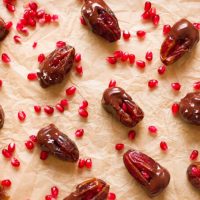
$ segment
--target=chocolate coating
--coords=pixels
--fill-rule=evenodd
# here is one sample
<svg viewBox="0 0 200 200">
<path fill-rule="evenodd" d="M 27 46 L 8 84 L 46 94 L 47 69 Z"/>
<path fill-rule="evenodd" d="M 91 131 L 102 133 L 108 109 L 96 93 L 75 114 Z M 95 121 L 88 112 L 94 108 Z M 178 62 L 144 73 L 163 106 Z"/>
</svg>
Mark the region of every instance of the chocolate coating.
<svg viewBox="0 0 200 200">
<path fill-rule="evenodd" d="M 113 114 L 121 123 L 128 127 L 133 127 L 143 119 L 144 115 L 143 111 L 141 109 L 123 89 L 119 87 L 113 87 L 105 90 L 103 96 L 102 100 L 102 104 L 106 111 Z M 127 109 L 128 110 L 124 110 L 123 108 L 123 105 L 124 103 Z"/>
<path fill-rule="evenodd" d="M 1 18 L 0 19 L 0 41 L 4 40 L 6 36 L 7 36 L 9 32 L 6 28 L 4 20 Z"/>
<path fill-rule="evenodd" d="M 0 187 L 0 200 L 9 200 L 10 199 L 9 196 L 8 197 L 3 187 L 1 185 Z"/>
<path fill-rule="evenodd" d="M 76 145 L 68 136 L 64 134 L 60 131 L 58 129 L 54 124 L 51 124 L 45 127 L 40 130 L 39 131 L 37 135 L 38 143 L 43 151 L 46 151 L 63 160 L 72 162 L 76 162 L 79 158 L 79 151 Z"/>
<path fill-rule="evenodd" d="M 199 34 L 198 30 L 194 27 L 192 23 L 185 19 L 181 19 L 181 20 L 174 24 L 169 34 L 163 43 L 161 47 L 160 56 L 161 60 L 165 65 L 169 65 L 172 64 L 182 57 L 185 53 L 190 52 L 194 46 L 198 43 L 199 39 Z"/>
<path fill-rule="evenodd" d="M 1 105 L 0 106 L 0 130 L 2 128 L 4 124 L 5 116 L 4 111 Z"/>
<path fill-rule="evenodd" d="M 187 176 L 189 181 L 193 186 L 199 190 L 200 190 L 200 162 L 195 162 L 191 164 L 190 164 L 187 170 Z"/>
<path fill-rule="evenodd" d="M 107 200 L 107 198 L 109 191 L 110 186 L 106 184 L 103 180 L 95 178 L 91 178 L 93 179 L 90 179 L 81 183 L 76 187 L 76 191 L 71 193 L 68 197 L 64 198 L 64 200 Z"/>
<path fill-rule="evenodd" d="M 109 7 L 103 0 L 85 0 L 85 3 L 82 8 L 81 12 L 84 19 L 86 23 L 89 27 L 95 34 L 99 35 L 110 42 L 113 42 L 119 40 L 121 36 L 121 31 L 119 27 L 118 21 L 112 10 Z"/>
<path fill-rule="evenodd" d="M 75 56 L 75 49 L 72 47 L 68 45 L 63 47 L 55 49 L 52 53 L 48 55 L 45 59 L 40 65 L 39 70 L 41 70 L 37 73 L 40 83 L 41 87 L 45 88 L 55 84 L 61 83 L 64 79 L 67 73 L 69 72 L 73 65 Z"/>
<path fill-rule="evenodd" d="M 170 179 L 170 175 L 168 171 L 158 163 L 150 157 L 138 151 L 134 150 L 130 150 L 125 153 L 123 157 L 124 163 L 128 171 L 137 181 L 139 183 L 143 186 L 149 196 L 152 197 L 156 196 L 166 188 L 169 183 Z"/>
<path fill-rule="evenodd" d="M 191 92 L 193 93 L 189 93 L 182 99 L 181 100 L 179 104 L 180 109 L 179 110 L 180 116 L 187 122 L 196 125 L 200 126 L 200 92 Z"/>
</svg>

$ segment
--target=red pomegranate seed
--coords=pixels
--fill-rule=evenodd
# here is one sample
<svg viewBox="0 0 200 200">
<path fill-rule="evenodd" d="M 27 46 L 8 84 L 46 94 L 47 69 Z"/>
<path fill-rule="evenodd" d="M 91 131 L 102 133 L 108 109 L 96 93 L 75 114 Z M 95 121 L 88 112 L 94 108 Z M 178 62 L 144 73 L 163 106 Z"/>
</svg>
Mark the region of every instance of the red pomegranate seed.
<svg viewBox="0 0 200 200">
<path fill-rule="evenodd" d="M 27 75 L 27 79 L 31 81 L 36 80 L 37 80 L 38 76 L 37 78 L 37 73 L 30 73 Z"/>
<path fill-rule="evenodd" d="M 7 3 L 9 4 L 6 4 L 6 7 L 9 12 L 15 12 L 15 6 L 11 4 Z"/>
<path fill-rule="evenodd" d="M 29 136 L 29 137 L 32 142 L 37 143 L 37 136 L 33 135 Z"/>
<path fill-rule="evenodd" d="M 128 137 L 130 140 L 134 140 L 136 135 L 136 132 L 134 130 L 130 130 L 128 133 Z"/>
<path fill-rule="evenodd" d="M 54 112 L 54 108 L 50 106 L 46 105 L 44 108 L 44 112 L 49 115 L 52 115 Z"/>
<path fill-rule="evenodd" d="M 36 106 L 35 104 L 34 109 L 36 113 L 40 113 L 41 111 L 41 106 L 37 105 Z"/>
<path fill-rule="evenodd" d="M 117 49 L 114 53 L 114 57 L 117 58 L 117 59 L 122 57 L 123 53 L 122 51 L 118 50 Z"/>
<path fill-rule="evenodd" d="M 11 165 L 14 167 L 18 168 L 20 165 L 20 161 L 18 159 L 14 158 L 12 158 L 11 161 Z"/>
<path fill-rule="evenodd" d="M 124 40 L 128 40 L 131 36 L 130 32 L 126 30 L 123 31 L 123 36 Z"/>
<path fill-rule="evenodd" d="M 93 159 L 90 158 L 86 159 L 85 164 L 86 168 L 91 169 L 92 167 L 92 160 Z"/>
<path fill-rule="evenodd" d="M 9 179 L 4 179 L 6 180 L 2 180 L 1 183 L 2 187 L 9 187 L 13 184 L 12 183 Z"/>
<path fill-rule="evenodd" d="M 146 32 L 142 30 L 138 30 L 136 33 L 138 38 L 144 38 L 146 34 Z"/>
<path fill-rule="evenodd" d="M 123 150 L 124 148 L 124 144 L 116 144 L 115 147 L 116 150 L 119 151 Z"/>
<path fill-rule="evenodd" d="M 124 62 L 128 60 L 129 58 L 129 53 L 125 52 L 123 52 L 121 59 L 122 62 Z"/>
<path fill-rule="evenodd" d="M 168 146 L 166 142 L 165 141 L 161 141 L 160 144 L 160 146 L 161 150 L 166 151 L 168 148 Z"/>
<path fill-rule="evenodd" d="M 74 86 L 72 86 L 67 89 L 66 90 L 66 95 L 70 96 L 75 94 L 76 90 L 76 87 Z"/>
<path fill-rule="evenodd" d="M 51 195 L 46 195 L 45 198 L 45 200 L 55 200 L 55 198 Z"/>
<path fill-rule="evenodd" d="M 63 99 L 60 101 L 60 105 L 63 107 L 67 107 L 68 105 L 68 100 L 67 99 Z"/>
<path fill-rule="evenodd" d="M 57 22 L 58 22 L 59 18 L 60 17 L 56 14 L 53 14 L 52 17 L 52 21 Z"/>
<path fill-rule="evenodd" d="M 52 18 L 51 19 L 51 15 L 49 14 L 45 14 L 45 18 L 44 16 L 45 20 L 45 22 L 48 23 L 50 23 Z"/>
<path fill-rule="evenodd" d="M 56 44 L 57 49 L 58 48 L 61 48 L 67 45 L 66 44 L 64 41 L 58 41 Z"/>
<path fill-rule="evenodd" d="M 43 54 L 39 54 L 38 58 L 38 62 L 41 63 L 45 60 L 45 55 Z"/>
<path fill-rule="evenodd" d="M 79 159 L 78 166 L 79 168 L 83 168 L 85 165 L 85 161 L 86 163 L 85 159 Z"/>
<path fill-rule="evenodd" d="M 34 48 L 38 47 L 37 46 L 37 42 L 34 42 L 32 46 Z"/>
<path fill-rule="evenodd" d="M 162 67 L 161 65 L 158 69 L 158 73 L 161 75 L 163 75 L 166 71 L 166 66 L 164 64 Z"/>
<path fill-rule="evenodd" d="M 58 111 L 62 113 L 64 112 L 64 107 L 60 104 L 58 104 L 55 106 Z"/>
<path fill-rule="evenodd" d="M 159 15 L 155 15 L 155 17 L 154 15 L 152 20 L 154 25 L 157 26 L 158 25 L 160 20 L 160 16 Z"/>
<path fill-rule="evenodd" d="M 79 111 L 78 111 L 80 116 L 84 118 L 87 118 L 88 116 L 88 112 L 84 109 L 80 108 Z"/>
<path fill-rule="evenodd" d="M 83 73 L 83 69 L 81 65 L 77 65 L 75 69 L 77 74 L 82 75 Z"/>
<path fill-rule="evenodd" d="M 26 119 L 26 115 L 24 111 L 19 111 L 18 114 L 18 118 L 20 121 L 24 121 Z"/>
<path fill-rule="evenodd" d="M 191 153 L 190 158 L 192 160 L 196 160 L 198 156 L 199 152 L 197 150 L 193 150 Z"/>
<path fill-rule="evenodd" d="M 38 6 L 36 2 L 31 2 L 27 5 L 31 8 L 29 9 L 36 11 L 38 8 Z"/>
<path fill-rule="evenodd" d="M 31 141 L 29 140 L 25 142 L 25 145 L 28 150 L 33 150 L 34 146 L 34 143 Z"/>
<path fill-rule="evenodd" d="M 200 30 L 200 23 L 193 23 L 193 26 L 198 30 Z"/>
<path fill-rule="evenodd" d="M 129 62 L 130 64 L 134 64 L 135 60 L 135 55 L 133 54 L 129 54 L 128 56 Z"/>
<path fill-rule="evenodd" d="M 2 155 L 6 158 L 11 158 L 12 154 L 6 149 L 2 149 Z"/>
<path fill-rule="evenodd" d="M 163 26 L 163 35 L 167 35 L 170 31 L 171 30 L 171 26 L 167 24 Z"/>
<path fill-rule="evenodd" d="M 157 128 L 154 126 L 149 126 L 148 129 L 150 133 L 155 134 L 157 133 Z"/>
<path fill-rule="evenodd" d="M 114 80 L 110 80 L 109 84 L 109 88 L 117 86 L 116 85 L 116 81 Z"/>
<path fill-rule="evenodd" d="M 172 89 L 176 90 L 174 91 L 178 91 L 182 88 L 181 87 L 180 83 L 175 82 L 177 83 L 172 83 L 171 85 Z"/>
<path fill-rule="evenodd" d="M 84 129 L 78 129 L 77 131 L 76 129 L 75 135 L 77 138 L 81 138 L 84 134 Z"/>
<path fill-rule="evenodd" d="M 44 151 L 41 151 L 40 156 L 41 161 L 42 160 L 46 160 L 48 157 L 48 152 Z"/>
<path fill-rule="evenodd" d="M 154 88 L 158 86 L 158 80 L 154 79 L 150 80 L 149 80 L 148 84 L 149 88 Z"/>
<path fill-rule="evenodd" d="M 8 145 L 8 149 L 7 149 L 10 154 L 11 154 L 15 151 L 15 147 L 16 147 L 15 143 L 11 142 L 13 143 L 11 143 Z"/>
<path fill-rule="evenodd" d="M 195 82 L 193 86 L 194 90 L 200 90 L 200 81 L 196 82 Z"/>
<path fill-rule="evenodd" d="M 174 103 L 171 108 L 173 114 L 176 115 L 179 111 L 179 104 L 178 103 Z"/>
<path fill-rule="evenodd" d="M 146 64 L 144 61 L 140 60 L 136 61 L 137 68 L 138 67 L 142 69 L 145 68 Z"/>
<path fill-rule="evenodd" d="M 21 43 L 21 37 L 16 35 L 13 37 L 13 38 L 16 43 Z"/>
<path fill-rule="evenodd" d="M 82 103 L 80 107 L 78 107 L 84 109 L 88 107 L 88 102 L 89 101 L 86 100 L 82 101 Z"/>
<path fill-rule="evenodd" d="M 146 56 L 145 57 L 147 61 L 152 61 L 153 57 L 153 53 L 151 51 L 147 51 Z"/>
<path fill-rule="evenodd" d="M 57 198 L 59 193 L 59 191 L 58 187 L 54 186 L 51 188 L 51 195 L 55 198 Z"/>
<path fill-rule="evenodd" d="M 113 65 L 116 64 L 117 60 L 116 57 L 107 57 L 106 59 L 108 63 Z"/>
<path fill-rule="evenodd" d="M 85 26 L 86 25 L 87 25 L 84 18 L 82 17 L 80 17 L 80 20 L 81 24 Z"/>
<path fill-rule="evenodd" d="M 45 14 L 45 10 L 44 9 L 41 9 L 37 10 L 37 18 L 39 19 L 43 18 Z"/>
<path fill-rule="evenodd" d="M 75 56 L 75 62 L 77 62 L 77 63 L 81 61 L 81 54 L 77 53 Z"/>
<path fill-rule="evenodd" d="M 151 7 L 151 2 L 147 1 L 145 3 L 144 9 L 145 11 L 149 11 Z"/>
<path fill-rule="evenodd" d="M 12 27 L 13 23 L 10 21 L 5 24 L 5 28 L 8 30 Z"/>
<path fill-rule="evenodd" d="M 153 18 L 156 14 L 156 8 L 150 8 L 149 12 L 150 14 L 150 18 Z"/>
<path fill-rule="evenodd" d="M 108 200 L 116 200 L 116 196 L 115 193 L 110 192 L 108 195 Z"/>
<path fill-rule="evenodd" d="M 5 63 L 9 63 L 11 60 L 9 56 L 5 53 L 3 53 L 2 56 L 2 61 Z"/>
<path fill-rule="evenodd" d="M 146 20 L 151 18 L 150 13 L 151 12 L 147 11 L 145 12 L 141 15 L 142 19 Z"/>
</svg>

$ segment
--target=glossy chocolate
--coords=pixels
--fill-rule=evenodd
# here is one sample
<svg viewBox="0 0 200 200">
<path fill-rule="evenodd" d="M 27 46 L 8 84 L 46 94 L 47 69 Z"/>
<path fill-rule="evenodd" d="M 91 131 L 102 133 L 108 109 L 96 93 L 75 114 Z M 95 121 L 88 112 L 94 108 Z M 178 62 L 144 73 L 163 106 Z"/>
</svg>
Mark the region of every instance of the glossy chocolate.
<svg viewBox="0 0 200 200">
<path fill-rule="evenodd" d="M 121 31 L 119 27 L 118 21 L 116 17 L 113 12 L 103 0 L 85 0 L 85 2 L 82 8 L 82 16 L 84 19 L 89 28 L 96 34 L 99 35 L 110 42 L 113 42 L 119 40 L 121 36 Z"/>
<path fill-rule="evenodd" d="M 0 41 L 4 40 L 6 36 L 7 36 L 9 32 L 6 28 L 4 20 L 1 18 L 0 19 Z"/>
<path fill-rule="evenodd" d="M 64 200 L 107 200 L 107 198 L 109 191 L 110 186 L 103 181 L 103 180 L 95 178 L 92 178 L 92 179 L 85 181 L 81 183 L 76 187 L 76 191 L 71 193 L 68 197 L 64 198 Z"/>
<path fill-rule="evenodd" d="M 0 106 L 0 130 L 2 128 L 4 124 L 5 116 L 4 111 L 1 105 Z"/>
<path fill-rule="evenodd" d="M 3 187 L 1 185 L 0 188 L 0 200 L 9 200 L 10 199 L 7 195 Z"/>
<path fill-rule="evenodd" d="M 182 99 L 181 100 L 179 104 L 179 110 L 180 116 L 187 122 L 196 125 L 200 126 L 200 92 L 191 92 L 193 93 L 189 93 Z"/>
<path fill-rule="evenodd" d="M 119 87 L 113 87 L 105 90 L 103 96 L 102 100 L 102 104 L 106 111 L 113 114 L 121 123 L 128 127 L 133 127 L 143 119 L 144 115 L 143 111 L 141 109 L 123 89 Z M 123 108 L 123 104 L 126 108 L 126 110 L 124 109 Z"/>
<path fill-rule="evenodd" d="M 52 53 L 45 58 L 45 59 L 40 65 L 39 70 L 41 70 L 37 73 L 39 81 L 40 81 L 40 85 L 44 88 L 48 87 L 55 84 L 61 83 L 64 79 L 67 73 L 69 72 L 73 65 L 75 56 L 75 49 L 72 47 L 68 45 L 63 47 L 55 49 Z"/>
<path fill-rule="evenodd" d="M 51 124 L 43 128 L 39 131 L 37 135 L 38 143 L 43 151 L 46 151 L 63 160 L 72 162 L 76 162 L 79 158 L 79 151 L 76 145 L 68 136 L 64 134 L 60 131 L 58 129 L 54 124 Z"/>
<path fill-rule="evenodd" d="M 156 196 L 166 188 L 169 183 L 170 179 L 170 175 L 168 171 L 154 160 L 148 156 L 140 152 L 134 150 L 130 150 L 125 153 L 123 157 L 124 163 L 128 171 L 137 181 L 139 183 L 144 187 L 147 193 L 150 197 L 152 197 Z"/>
<path fill-rule="evenodd" d="M 184 54 L 190 52 L 194 46 L 198 43 L 199 39 L 199 34 L 198 30 L 194 27 L 192 23 L 185 19 L 182 19 L 173 25 L 169 34 L 163 43 L 161 47 L 160 56 L 161 54 L 161 60 L 165 65 L 169 65 L 172 64 L 182 57 Z"/>
<path fill-rule="evenodd" d="M 200 162 L 195 162 L 191 164 L 190 164 L 187 170 L 187 176 L 189 181 L 193 186 L 199 190 L 200 190 Z"/>
</svg>

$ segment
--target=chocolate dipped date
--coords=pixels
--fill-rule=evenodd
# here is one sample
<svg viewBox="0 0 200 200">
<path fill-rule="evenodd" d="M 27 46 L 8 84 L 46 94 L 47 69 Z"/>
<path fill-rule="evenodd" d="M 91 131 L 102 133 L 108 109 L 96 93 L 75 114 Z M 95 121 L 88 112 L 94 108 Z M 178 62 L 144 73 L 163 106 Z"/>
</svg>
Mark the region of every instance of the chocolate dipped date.
<svg viewBox="0 0 200 200">
<path fill-rule="evenodd" d="M 6 25 L 3 19 L 1 17 L 0 19 L 0 41 L 4 40 L 6 36 L 7 36 L 9 32 L 6 28 Z"/>
<path fill-rule="evenodd" d="M 4 111 L 1 105 L 0 106 L 0 130 L 2 128 L 4 124 L 5 116 Z"/>
<path fill-rule="evenodd" d="M 75 143 L 66 135 L 61 132 L 54 124 L 51 124 L 45 127 L 40 130 L 39 131 L 37 135 L 38 144 L 39 144 L 42 150 L 48 152 L 62 160 L 63 160 L 71 162 L 76 162 L 79 158 L 79 151 Z"/>
<path fill-rule="evenodd" d="M 102 100 L 102 104 L 106 111 L 113 114 L 121 123 L 128 127 L 133 127 L 143 119 L 144 115 L 143 111 L 122 88 L 118 87 L 111 87 L 113 88 L 109 88 L 104 91 Z"/>
<path fill-rule="evenodd" d="M 200 92 L 191 92 L 193 93 L 189 93 L 182 99 L 181 100 L 179 104 L 179 111 L 180 115 L 184 121 L 185 121 L 192 124 L 200 126 Z"/>
<path fill-rule="evenodd" d="M 63 199 L 66 200 L 107 200 L 107 198 L 109 191 L 110 186 L 103 181 L 103 180 L 95 178 L 92 178 L 77 185 L 75 192 L 73 192 L 67 197 Z"/>
<path fill-rule="evenodd" d="M 200 190 L 200 162 L 195 162 L 191 164 L 190 164 L 187 170 L 187 176 L 189 181 L 193 186 L 199 190 Z"/>
<path fill-rule="evenodd" d="M 168 171 L 154 160 L 148 156 L 142 153 L 135 150 L 130 150 L 125 153 L 123 157 L 124 163 L 128 171 L 137 181 L 139 183 L 143 186 L 149 196 L 152 197 L 156 196 L 166 188 L 169 183 L 170 179 L 170 175 Z"/>
<path fill-rule="evenodd" d="M 120 39 L 121 35 L 121 31 L 119 27 L 118 21 L 114 13 L 113 12 L 103 0 L 84 0 L 84 4 L 81 11 L 83 17 L 86 23 L 91 30 L 96 34 L 102 37 L 110 42 L 114 42 Z"/>
<path fill-rule="evenodd" d="M 171 30 L 161 47 L 160 56 L 162 62 L 166 65 L 168 65 L 172 64 L 181 58 L 186 53 L 191 51 L 194 46 L 198 43 L 199 39 L 199 34 L 198 30 L 194 27 L 192 23 L 185 19 L 181 19 L 181 20 L 174 24 Z"/>
<path fill-rule="evenodd" d="M 60 47 L 56 49 L 46 57 L 44 61 L 40 64 L 39 71 L 37 74 L 40 82 L 41 87 L 45 88 L 55 84 L 61 83 L 65 77 L 68 72 L 69 72 L 73 65 L 75 56 L 75 49 L 72 47 L 68 45 L 63 46 L 65 47 Z"/>
</svg>

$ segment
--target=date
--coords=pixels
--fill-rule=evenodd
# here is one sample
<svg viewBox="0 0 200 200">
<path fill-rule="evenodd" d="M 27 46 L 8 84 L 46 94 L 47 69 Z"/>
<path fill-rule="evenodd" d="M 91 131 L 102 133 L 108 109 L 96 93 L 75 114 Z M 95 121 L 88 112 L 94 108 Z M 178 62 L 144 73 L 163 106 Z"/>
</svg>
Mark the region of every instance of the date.
<svg viewBox="0 0 200 200">
<path fill-rule="evenodd" d="M 0 129 L 3 128 L 5 117 L 4 111 L 1 105 L 0 106 Z"/>
<path fill-rule="evenodd" d="M 102 0 L 85 0 L 85 4 L 83 5 L 82 10 L 81 12 L 84 19 L 89 28 L 96 34 L 102 37 L 108 41 L 110 42 L 114 42 L 120 39 L 121 37 L 121 31 L 119 27 L 118 21 L 114 13 L 113 12 L 106 3 Z"/>
<path fill-rule="evenodd" d="M 161 60 L 165 65 L 169 65 L 172 64 L 178 60 L 185 54 L 191 51 L 194 46 L 198 43 L 199 39 L 199 34 L 198 30 L 194 27 L 192 23 L 185 19 L 182 19 L 173 25 L 169 34 L 163 43 L 161 47 L 160 55 L 161 59 Z"/>
<path fill-rule="evenodd" d="M 42 150 L 48 152 L 62 160 L 68 161 L 70 162 L 74 162 L 78 161 L 79 157 L 79 151 L 76 145 L 68 136 L 64 134 L 60 131 L 58 129 L 54 124 L 51 124 L 45 127 L 40 130 L 39 131 L 37 135 L 38 144 L 39 144 Z"/>
<path fill-rule="evenodd" d="M 64 79 L 67 73 L 69 72 L 73 65 L 75 56 L 75 49 L 72 47 L 68 45 L 56 49 L 46 57 L 44 61 L 40 64 L 39 71 L 37 74 L 40 82 L 41 87 L 45 88 L 62 82 Z"/>
<path fill-rule="evenodd" d="M 200 190 L 200 162 L 195 162 L 191 164 L 190 164 L 187 170 L 187 176 L 189 181 L 193 186 L 199 190 Z"/>
<path fill-rule="evenodd" d="M 107 200 L 107 198 L 109 191 L 110 186 L 102 180 L 101 179 L 93 178 L 78 184 L 74 193 L 73 191 L 68 197 L 64 198 L 64 200 Z"/>
<path fill-rule="evenodd" d="M 123 124 L 128 127 L 133 127 L 143 119 L 144 115 L 143 111 L 122 88 L 118 87 L 113 87 L 105 90 L 103 96 L 102 100 L 102 104 L 106 111 L 112 114 Z"/>
<path fill-rule="evenodd" d="M 9 200 L 9 198 L 6 193 L 3 187 L 1 185 L 0 188 L 0 200 Z"/>
<path fill-rule="evenodd" d="M 170 179 L 170 175 L 168 171 L 154 160 L 148 156 L 140 152 L 134 150 L 130 150 L 125 153 L 123 157 L 124 163 L 128 171 L 137 181 L 139 183 L 143 186 L 149 196 L 152 197 L 156 196 L 166 188 L 169 183 Z"/>
<path fill-rule="evenodd" d="M 182 99 L 181 100 L 179 104 L 180 109 L 179 110 L 180 115 L 184 121 L 185 121 L 192 124 L 200 126 L 200 92 L 191 92 L 193 93 L 189 93 Z"/>
<path fill-rule="evenodd" d="M 0 41 L 4 40 L 6 36 L 7 36 L 9 32 L 6 28 L 4 20 L 1 18 L 0 19 Z"/>
</svg>

